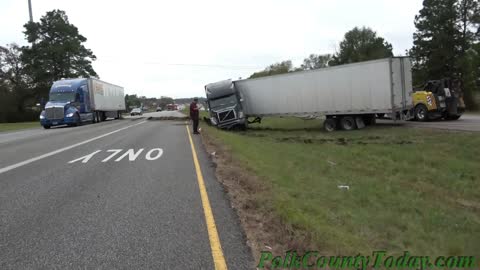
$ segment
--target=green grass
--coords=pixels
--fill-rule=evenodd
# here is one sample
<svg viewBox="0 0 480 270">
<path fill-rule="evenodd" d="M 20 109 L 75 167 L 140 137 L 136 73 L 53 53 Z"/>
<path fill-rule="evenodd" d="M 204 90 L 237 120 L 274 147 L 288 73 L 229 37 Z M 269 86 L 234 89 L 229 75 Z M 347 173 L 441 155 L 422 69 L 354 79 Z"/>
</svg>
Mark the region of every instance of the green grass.
<svg viewBox="0 0 480 270">
<path fill-rule="evenodd" d="M 41 127 L 38 121 L 35 122 L 28 122 L 8 123 L 0 123 L 0 132 L 11 131 L 26 129 L 35 128 Z"/>
<path fill-rule="evenodd" d="M 316 245 L 325 253 L 348 254 L 368 253 L 376 250 L 386 250 L 393 253 L 400 253 L 407 249 L 417 255 L 480 255 L 480 137 L 478 133 L 461 133 L 380 125 L 356 131 L 326 133 L 322 131 L 321 121 L 289 118 L 271 118 L 245 132 L 237 133 L 221 131 L 213 128 L 207 128 L 208 134 L 218 138 L 232 150 L 234 157 L 246 167 L 264 179 L 273 188 L 269 192 L 271 207 L 287 224 L 296 229 L 310 232 Z M 348 185 L 350 190 L 340 189 L 338 185 Z"/>
</svg>

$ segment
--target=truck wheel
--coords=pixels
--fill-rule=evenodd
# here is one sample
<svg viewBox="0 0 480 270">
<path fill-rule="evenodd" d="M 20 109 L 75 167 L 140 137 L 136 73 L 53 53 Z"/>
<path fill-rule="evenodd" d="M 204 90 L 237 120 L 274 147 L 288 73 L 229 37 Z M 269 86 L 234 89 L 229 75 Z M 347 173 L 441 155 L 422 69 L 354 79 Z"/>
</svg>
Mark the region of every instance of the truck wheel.
<svg viewBox="0 0 480 270">
<path fill-rule="evenodd" d="M 327 118 L 324 122 L 324 127 L 325 131 L 329 132 L 333 132 L 332 131 L 336 130 L 337 123 L 335 119 L 331 118 Z"/>
<path fill-rule="evenodd" d="M 73 125 L 77 126 L 81 126 L 82 122 L 80 117 L 78 113 L 76 114 L 75 115 L 75 124 Z"/>
<path fill-rule="evenodd" d="M 356 129 L 356 125 L 354 117 L 349 116 L 345 116 L 340 119 L 340 127 L 344 130 L 352 130 Z"/>
<path fill-rule="evenodd" d="M 415 107 L 415 118 L 417 121 L 421 121 L 423 122 L 428 121 L 428 110 L 426 106 L 422 104 L 420 104 Z"/>
<path fill-rule="evenodd" d="M 106 118 L 106 113 L 105 112 L 101 112 L 101 121 L 106 121 L 107 117 Z"/>
<path fill-rule="evenodd" d="M 43 128 L 45 129 L 49 129 L 52 127 L 48 125 L 44 125 Z"/>
</svg>

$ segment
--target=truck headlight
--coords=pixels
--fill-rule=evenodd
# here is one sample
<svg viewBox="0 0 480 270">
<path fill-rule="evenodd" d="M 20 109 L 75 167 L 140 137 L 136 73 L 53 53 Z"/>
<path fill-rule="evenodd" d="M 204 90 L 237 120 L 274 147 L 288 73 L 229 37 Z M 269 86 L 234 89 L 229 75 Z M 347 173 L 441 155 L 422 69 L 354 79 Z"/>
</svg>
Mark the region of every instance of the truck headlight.
<svg viewBox="0 0 480 270">
<path fill-rule="evenodd" d="M 39 118 L 41 119 L 45 119 L 45 116 L 42 114 L 40 114 Z"/>
<path fill-rule="evenodd" d="M 69 113 L 65 116 L 68 117 L 73 117 L 74 113 Z"/>
<path fill-rule="evenodd" d="M 243 118 L 244 116 L 244 115 L 243 111 L 240 111 L 238 115 L 239 118 Z"/>
</svg>

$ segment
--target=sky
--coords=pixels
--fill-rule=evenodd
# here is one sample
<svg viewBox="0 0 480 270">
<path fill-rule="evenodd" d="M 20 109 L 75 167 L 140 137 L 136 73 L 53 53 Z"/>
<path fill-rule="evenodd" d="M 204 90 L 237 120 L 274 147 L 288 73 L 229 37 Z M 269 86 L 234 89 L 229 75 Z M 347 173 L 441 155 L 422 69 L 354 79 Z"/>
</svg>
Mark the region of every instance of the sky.
<svg viewBox="0 0 480 270">
<path fill-rule="evenodd" d="M 296 67 L 310 54 L 334 53 L 346 32 L 357 26 L 368 26 L 393 45 L 394 55 L 405 55 L 405 50 L 412 48 L 412 35 L 414 31 L 414 18 L 422 6 L 422 0 L 405 0 L 401 1 L 381 0 L 246 0 L 239 1 L 221 0 L 192 0 L 158 1 L 139 0 L 131 1 L 95 0 L 70 1 L 60 0 L 32 0 L 33 18 L 36 22 L 48 11 L 55 9 L 65 10 L 71 24 L 72 22 L 87 39 L 85 46 L 93 51 L 98 59 L 92 65 L 102 80 L 125 87 L 126 93 L 150 97 L 170 96 L 175 98 L 205 96 L 204 85 L 221 80 L 245 78 L 273 63 L 291 59 Z M 27 0 L 0 0 L 0 46 L 12 43 L 27 45 L 23 32 L 23 26 L 29 19 Z"/>
</svg>

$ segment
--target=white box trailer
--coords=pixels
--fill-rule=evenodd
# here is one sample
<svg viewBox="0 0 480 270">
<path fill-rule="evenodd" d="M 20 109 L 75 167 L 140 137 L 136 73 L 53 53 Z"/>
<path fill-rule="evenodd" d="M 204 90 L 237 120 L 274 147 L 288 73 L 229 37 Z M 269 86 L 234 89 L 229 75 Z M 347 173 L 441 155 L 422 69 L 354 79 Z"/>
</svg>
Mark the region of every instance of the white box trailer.
<svg viewBox="0 0 480 270">
<path fill-rule="evenodd" d="M 102 111 L 123 111 L 126 109 L 125 104 L 124 88 L 123 87 L 112 84 L 93 78 L 88 78 L 88 87 L 90 90 L 91 101 L 91 105 L 93 110 Z"/>
<path fill-rule="evenodd" d="M 411 97 L 412 91 L 411 60 L 405 56 L 388 58 L 299 72 L 295 72 L 267 77 L 234 81 L 229 80 L 210 84 L 205 87 L 209 106 L 211 113 L 212 122 L 223 128 L 231 128 L 238 125 L 243 126 L 249 123 L 247 117 L 257 117 L 257 121 L 263 116 L 280 116 L 284 115 L 303 116 L 323 116 L 327 118 L 326 129 L 331 130 L 339 126 L 345 129 L 353 129 L 374 122 L 375 116 L 387 114 L 394 119 L 411 119 L 412 102 Z"/>
</svg>

